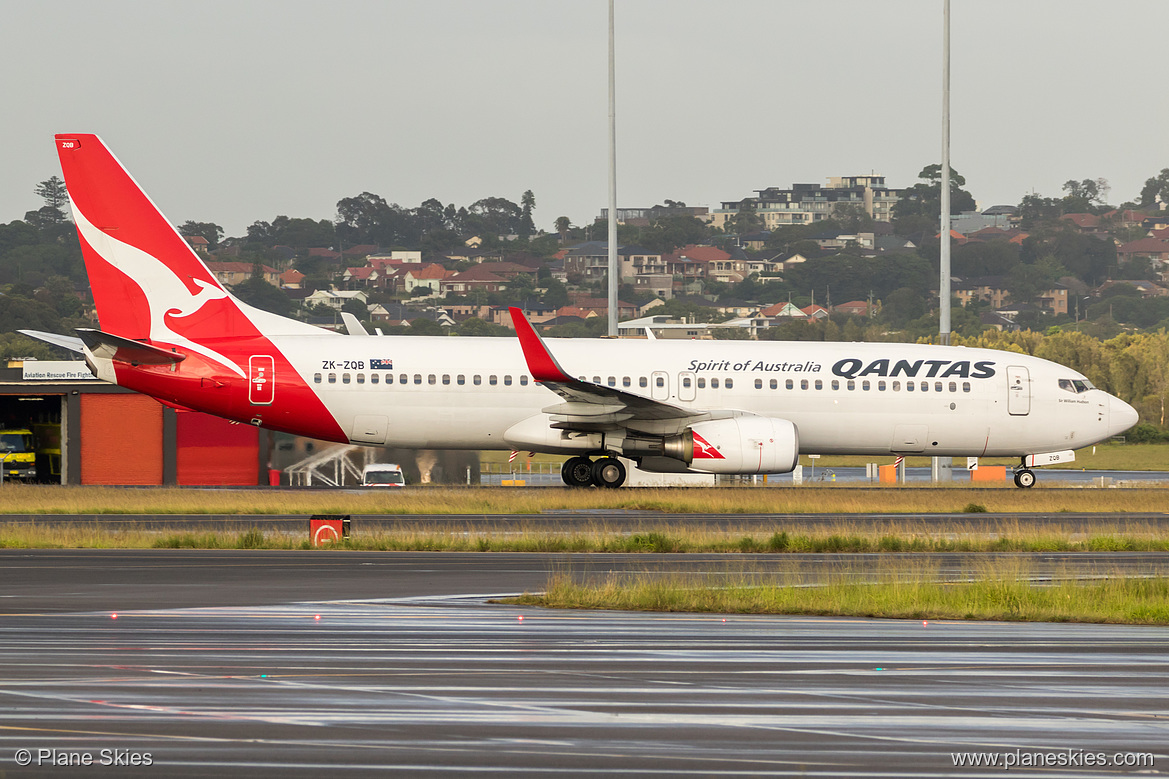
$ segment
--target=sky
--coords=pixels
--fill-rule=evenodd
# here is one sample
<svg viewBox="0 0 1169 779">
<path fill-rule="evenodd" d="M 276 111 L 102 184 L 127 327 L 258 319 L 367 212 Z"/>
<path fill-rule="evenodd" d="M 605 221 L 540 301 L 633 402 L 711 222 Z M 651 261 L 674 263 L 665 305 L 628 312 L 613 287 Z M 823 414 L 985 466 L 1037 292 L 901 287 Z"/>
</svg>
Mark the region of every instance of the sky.
<svg viewBox="0 0 1169 779">
<path fill-rule="evenodd" d="M 0 51 L 0 224 L 43 205 L 33 191 L 38 182 L 60 173 L 51 136 L 63 132 L 97 132 L 172 221 L 216 222 L 231 236 L 278 215 L 333 220 L 338 200 L 368 191 L 408 208 L 432 197 L 461 207 L 494 195 L 518 202 L 527 188 L 536 194 L 536 226 L 550 232 L 561 214 L 577 225 L 591 222 L 608 203 L 607 3 L 603 0 L 202 0 L 0 1 L 0 25 L 7 33 Z M 942 0 L 616 0 L 618 206 L 647 207 L 668 199 L 715 208 L 768 187 L 827 182 L 828 177 L 877 173 L 892 187 L 911 187 L 921 169 L 941 157 Z M 1067 179 L 1108 179 L 1113 204 L 1136 198 L 1144 181 L 1169 165 L 1169 103 L 1161 86 L 1169 5 L 1161 0 L 952 0 L 951 160 L 980 205 L 1017 204 L 1026 193 L 1057 197 Z"/>
</svg>

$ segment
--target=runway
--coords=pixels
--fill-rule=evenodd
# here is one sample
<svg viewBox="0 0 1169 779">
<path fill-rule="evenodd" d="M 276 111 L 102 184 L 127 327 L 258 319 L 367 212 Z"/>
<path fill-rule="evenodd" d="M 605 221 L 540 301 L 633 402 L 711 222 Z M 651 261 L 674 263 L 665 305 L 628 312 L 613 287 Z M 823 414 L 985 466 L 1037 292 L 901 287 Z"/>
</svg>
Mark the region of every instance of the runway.
<svg viewBox="0 0 1169 779">
<path fill-rule="evenodd" d="M 7 775 L 57 775 L 60 766 L 16 766 L 17 749 L 78 754 L 150 755 L 151 766 L 107 771 L 171 776 L 478 775 L 1003 776 L 1003 768 L 956 768 L 953 753 L 1150 755 L 1155 773 L 1169 767 L 1169 628 L 689 615 L 659 615 L 523 610 L 484 603 L 486 595 L 538 588 L 552 569 L 571 564 L 576 572 L 691 566 L 719 572 L 713 556 L 545 555 L 222 551 L 0 550 L 0 769 Z M 1148 766 L 1029 770 L 1027 776 L 1149 774 Z M 1163 555 L 1132 555 L 1124 566 L 1163 568 Z M 803 563 L 795 555 L 749 556 L 759 566 Z M 961 555 L 940 563 L 959 570 Z"/>
</svg>

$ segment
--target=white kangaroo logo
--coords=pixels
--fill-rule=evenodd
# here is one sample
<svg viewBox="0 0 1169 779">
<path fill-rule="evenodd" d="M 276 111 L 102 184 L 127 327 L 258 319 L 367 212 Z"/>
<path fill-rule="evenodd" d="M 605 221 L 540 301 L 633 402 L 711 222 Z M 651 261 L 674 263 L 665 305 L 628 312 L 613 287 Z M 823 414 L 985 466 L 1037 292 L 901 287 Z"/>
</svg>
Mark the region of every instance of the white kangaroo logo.
<svg viewBox="0 0 1169 779">
<path fill-rule="evenodd" d="M 73 210 L 77 227 L 84 239 L 100 256 L 129 277 L 142 291 L 150 311 L 150 339 L 183 347 L 213 359 L 246 379 L 246 374 L 236 363 L 217 352 L 192 341 L 170 329 L 165 317 L 184 318 L 198 312 L 208 301 L 229 298 L 228 292 L 201 279 L 192 279 L 201 290 L 194 295 L 166 264 L 148 253 L 114 238 L 95 226 L 74 206 Z"/>
</svg>

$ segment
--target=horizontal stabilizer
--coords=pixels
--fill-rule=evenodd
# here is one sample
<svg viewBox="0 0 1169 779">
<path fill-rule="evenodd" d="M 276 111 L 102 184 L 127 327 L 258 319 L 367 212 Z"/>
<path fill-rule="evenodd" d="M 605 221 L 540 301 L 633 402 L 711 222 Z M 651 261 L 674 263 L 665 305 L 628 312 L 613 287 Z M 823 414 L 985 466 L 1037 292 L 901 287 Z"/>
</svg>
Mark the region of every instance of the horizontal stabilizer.
<svg viewBox="0 0 1169 779">
<path fill-rule="evenodd" d="M 95 357 L 113 360 L 138 365 L 173 365 L 186 359 L 186 355 L 164 349 L 141 342 L 120 337 L 97 330 L 80 328 L 75 331 L 79 334 L 80 339 Z"/>
<path fill-rule="evenodd" d="M 347 312 L 342 312 L 341 317 L 346 329 L 348 335 L 355 336 L 368 336 L 369 334 L 355 315 Z"/>
<path fill-rule="evenodd" d="M 17 331 L 27 336 L 76 353 L 81 354 L 84 352 L 83 343 L 81 339 L 74 336 L 63 335 L 34 330 L 22 329 Z"/>
</svg>

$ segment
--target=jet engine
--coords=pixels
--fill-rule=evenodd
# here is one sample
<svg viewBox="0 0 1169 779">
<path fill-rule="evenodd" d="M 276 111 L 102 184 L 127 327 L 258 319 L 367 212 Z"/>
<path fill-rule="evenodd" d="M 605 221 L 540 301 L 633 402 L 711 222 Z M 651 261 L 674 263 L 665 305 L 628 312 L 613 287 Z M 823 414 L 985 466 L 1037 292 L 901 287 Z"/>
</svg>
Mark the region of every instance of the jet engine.
<svg viewBox="0 0 1169 779">
<path fill-rule="evenodd" d="M 757 416 L 742 416 L 694 424 L 686 434 L 693 437 L 693 452 L 690 470 L 713 473 L 784 473 L 792 471 L 798 462 L 799 447 L 797 427 L 789 420 Z"/>
</svg>

